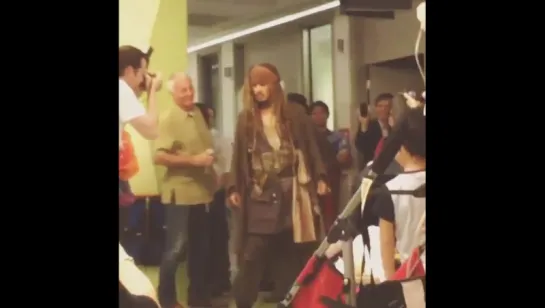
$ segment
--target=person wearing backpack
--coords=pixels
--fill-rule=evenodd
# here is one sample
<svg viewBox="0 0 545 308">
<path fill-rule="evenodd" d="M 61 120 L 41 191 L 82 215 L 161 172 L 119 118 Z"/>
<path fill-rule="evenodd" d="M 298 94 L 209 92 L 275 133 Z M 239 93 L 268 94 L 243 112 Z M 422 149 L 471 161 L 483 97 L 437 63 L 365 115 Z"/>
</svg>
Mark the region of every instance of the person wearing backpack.
<svg viewBox="0 0 545 308">
<path fill-rule="evenodd" d="M 395 158 L 404 171 L 382 185 L 385 193 L 379 194 L 371 208 L 379 219 L 381 256 L 386 279 L 391 279 L 396 272 L 395 259 L 396 251 L 399 255 L 402 263 L 408 260 L 418 246 L 425 241 L 425 234 L 419 231 L 419 224 L 426 212 L 426 198 L 409 194 L 401 194 L 389 193 L 395 191 L 414 191 L 426 183 L 426 123 L 422 108 L 416 108 L 408 111 L 408 119 L 406 127 L 401 129 L 403 136 L 402 146 Z M 425 253 L 421 258 L 425 265 Z"/>
</svg>

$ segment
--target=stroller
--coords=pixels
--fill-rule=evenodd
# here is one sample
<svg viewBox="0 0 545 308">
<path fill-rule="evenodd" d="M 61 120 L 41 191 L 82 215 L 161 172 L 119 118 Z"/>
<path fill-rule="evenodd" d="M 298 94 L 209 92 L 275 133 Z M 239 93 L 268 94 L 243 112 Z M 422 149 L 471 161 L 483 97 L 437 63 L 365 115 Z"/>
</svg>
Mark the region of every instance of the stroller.
<svg viewBox="0 0 545 308">
<path fill-rule="evenodd" d="M 379 284 L 374 282 L 378 279 L 372 275 L 375 270 L 370 270 L 370 279 L 363 279 L 357 290 L 355 285 L 354 256 L 352 252 L 352 243 L 349 239 L 345 244 L 337 243 L 332 244 L 322 256 L 313 256 L 297 279 L 296 284 L 298 288 L 290 304 L 294 308 L 320 307 L 339 308 L 363 307 L 367 308 L 406 307 L 410 301 L 412 307 L 425 307 L 425 271 L 421 257 L 425 251 L 425 244 L 415 247 L 412 255 L 400 266 L 392 279 Z M 339 245 L 343 245 L 344 274 L 335 264 L 339 258 L 338 253 Z M 363 250 L 370 256 L 368 249 L 370 240 L 363 240 L 364 236 L 359 236 L 355 239 L 363 241 Z M 373 265 L 365 263 L 371 258 L 362 258 L 362 269 Z M 288 307 L 285 300 L 279 307 Z M 376 239 L 378 234 L 371 234 L 371 238 Z M 363 271 L 357 274 L 362 278 Z M 358 232 L 351 229 L 352 234 Z"/>
<path fill-rule="evenodd" d="M 282 308 L 292 307 L 297 308 L 352 308 L 359 307 L 372 308 L 425 307 L 425 277 L 412 278 L 414 272 L 413 263 L 402 265 L 403 273 L 397 276 L 409 279 L 387 281 L 379 284 L 375 283 L 371 274 L 371 285 L 361 285 L 358 294 L 356 290 L 352 246 L 351 240 L 359 233 L 352 222 L 351 216 L 361 217 L 363 212 L 365 219 L 365 207 L 368 195 L 374 195 L 377 184 L 384 183 L 390 179 L 384 179 L 384 172 L 391 163 L 401 144 L 401 136 L 399 132 L 406 124 L 406 118 L 402 117 L 385 145 L 384 150 L 366 170 L 361 184 L 333 225 L 327 236 L 315 253 L 307 263 L 283 301 L 277 307 Z M 341 247 L 345 268 L 343 275 L 333 266 L 333 262 L 338 258 Z M 402 192 L 402 194 L 411 194 L 415 197 L 425 197 L 425 185 L 410 192 Z M 416 250 L 416 260 L 420 260 L 423 245 Z M 361 203 L 361 211 L 355 215 L 351 215 L 359 209 Z M 365 244 L 365 234 L 363 236 Z"/>
</svg>

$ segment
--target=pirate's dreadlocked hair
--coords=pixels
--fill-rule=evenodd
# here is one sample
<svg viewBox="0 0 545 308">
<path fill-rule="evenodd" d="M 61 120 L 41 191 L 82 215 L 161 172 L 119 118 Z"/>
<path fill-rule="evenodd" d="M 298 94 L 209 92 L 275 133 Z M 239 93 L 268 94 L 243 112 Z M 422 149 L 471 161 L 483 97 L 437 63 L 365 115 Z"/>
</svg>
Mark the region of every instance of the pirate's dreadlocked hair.
<svg viewBox="0 0 545 308">
<path fill-rule="evenodd" d="M 270 96 L 268 100 L 272 103 L 273 111 L 277 125 L 277 130 L 280 137 L 286 137 L 292 140 L 289 130 L 289 124 L 286 115 L 286 109 L 287 103 L 285 94 L 280 82 L 281 82 L 280 74 L 275 66 L 269 63 L 262 63 L 253 66 L 248 70 L 243 89 L 243 105 L 245 110 L 247 110 L 247 116 L 246 120 L 248 137 L 252 138 L 252 145 L 251 152 L 255 151 L 256 143 L 256 137 L 258 132 L 262 132 L 263 126 L 261 116 L 259 116 L 259 109 L 254 97 L 250 76 L 251 71 L 256 67 L 266 68 L 277 77 L 276 81 L 268 85 Z"/>
</svg>

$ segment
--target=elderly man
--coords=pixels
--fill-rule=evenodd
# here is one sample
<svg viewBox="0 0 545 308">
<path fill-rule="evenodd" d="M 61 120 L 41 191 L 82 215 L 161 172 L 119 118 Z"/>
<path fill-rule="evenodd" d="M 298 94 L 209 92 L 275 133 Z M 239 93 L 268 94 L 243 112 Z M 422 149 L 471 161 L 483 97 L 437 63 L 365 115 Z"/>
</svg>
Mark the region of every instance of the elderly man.
<svg viewBox="0 0 545 308">
<path fill-rule="evenodd" d="M 167 171 L 162 180 L 162 202 L 166 205 L 167 243 L 159 274 L 159 299 L 163 308 L 182 307 L 177 301 L 176 288 L 176 273 L 186 249 L 188 252 L 188 274 L 189 278 L 188 303 L 190 307 L 214 307 L 211 298 L 209 265 L 210 267 L 210 246 L 209 210 L 217 185 L 214 170 L 213 139 L 201 112 L 194 105 L 194 90 L 191 79 L 185 73 L 177 73 L 172 75 L 167 84 L 174 102 L 160 123 L 159 137 L 156 143 L 155 163 L 166 167 Z"/>
</svg>

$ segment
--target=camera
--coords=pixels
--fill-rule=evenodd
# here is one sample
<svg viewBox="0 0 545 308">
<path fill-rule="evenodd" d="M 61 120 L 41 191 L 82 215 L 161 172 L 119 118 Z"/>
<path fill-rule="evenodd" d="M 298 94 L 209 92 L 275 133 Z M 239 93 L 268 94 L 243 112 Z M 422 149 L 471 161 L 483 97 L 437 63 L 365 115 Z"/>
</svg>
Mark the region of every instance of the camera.
<svg viewBox="0 0 545 308">
<path fill-rule="evenodd" d="M 366 117 L 368 116 L 368 111 L 369 107 L 367 103 L 366 102 L 362 102 L 359 107 L 360 116 L 365 118 Z"/>
<path fill-rule="evenodd" d="M 157 75 L 154 73 L 152 73 L 148 72 L 145 76 L 144 80 L 143 80 L 139 86 L 140 90 L 143 91 L 147 91 L 150 87 L 153 80 Z M 158 92 L 161 88 L 161 86 L 160 85 L 157 89 Z"/>
<path fill-rule="evenodd" d="M 140 91 L 147 91 L 151 85 L 151 84 L 153 80 L 156 76 L 156 74 L 148 72 L 145 77 L 144 79 L 139 86 Z M 148 50 L 145 54 L 144 57 L 147 62 L 149 68 L 149 66 L 151 57 L 154 51 L 153 47 L 150 46 Z M 160 86 L 159 88 L 156 90 L 160 90 Z"/>
</svg>

